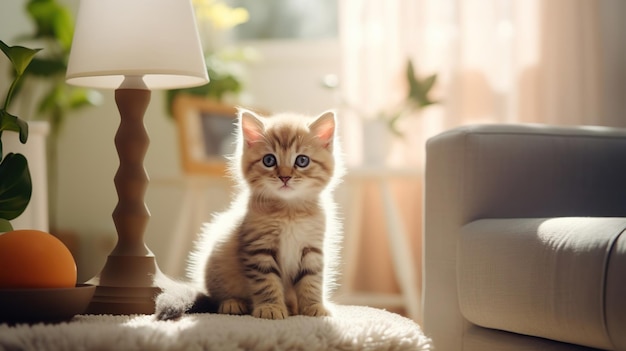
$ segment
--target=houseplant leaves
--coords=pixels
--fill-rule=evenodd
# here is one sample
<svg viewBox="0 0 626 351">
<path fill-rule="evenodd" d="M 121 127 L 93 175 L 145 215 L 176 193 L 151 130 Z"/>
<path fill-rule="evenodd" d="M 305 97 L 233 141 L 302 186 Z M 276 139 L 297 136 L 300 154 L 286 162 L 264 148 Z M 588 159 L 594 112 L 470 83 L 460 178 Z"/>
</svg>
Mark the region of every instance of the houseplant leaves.
<svg viewBox="0 0 626 351">
<path fill-rule="evenodd" d="M 419 79 L 416 75 L 412 61 L 408 60 L 406 72 L 406 76 L 409 88 L 407 100 L 417 105 L 418 108 L 422 108 L 437 103 L 436 101 L 430 99 L 428 95 L 435 83 L 437 78 L 436 74 L 431 75 L 423 79 Z"/>
<path fill-rule="evenodd" d="M 2 41 L 0 41 L 0 48 L 11 61 L 14 69 L 15 69 L 17 76 L 21 76 L 40 49 L 30 49 L 25 47 L 19 46 L 9 46 Z"/>
<path fill-rule="evenodd" d="M 397 136 L 402 137 L 403 133 L 399 129 L 397 124 L 402 117 L 411 112 L 438 103 L 437 101 L 433 100 L 428 96 L 436 81 L 437 75 L 433 74 L 423 79 L 421 79 L 416 75 L 413 63 L 410 58 L 407 62 L 405 73 L 405 77 L 408 84 L 408 92 L 404 104 L 401 109 L 392 113 L 387 117 L 390 130 Z"/>
<path fill-rule="evenodd" d="M 13 94 L 18 84 L 20 79 L 35 56 L 41 49 L 31 49 L 20 46 L 9 46 L 2 41 L 0 41 L 0 49 L 10 60 L 15 71 L 15 77 L 7 93 L 7 96 L 0 111 L 0 137 L 4 130 L 14 131 L 19 133 L 19 138 L 22 143 L 26 143 L 28 135 L 28 127 L 27 123 L 16 116 L 12 115 L 7 111 L 13 96 Z M 2 156 L 2 149 L 0 145 L 0 160 Z"/>
<path fill-rule="evenodd" d="M 9 153 L 3 158 L 2 140 L 0 139 L 0 231 L 12 230 L 10 221 L 24 212 L 30 200 L 32 193 L 32 184 L 27 159 L 21 154 Z M 24 121 L 8 112 L 8 108 L 21 78 L 39 49 L 30 49 L 19 46 L 9 46 L 0 40 L 0 49 L 11 61 L 15 74 L 0 112 L 0 138 L 4 131 L 11 131 L 19 133 L 19 139 L 21 143 L 26 143 L 28 136 L 28 124 Z"/>
<path fill-rule="evenodd" d="M 9 153 L 0 163 L 0 218 L 8 220 L 11 220 L 22 214 L 29 202 L 32 194 L 32 190 L 31 179 L 26 158 L 21 154 Z"/>
<path fill-rule="evenodd" d="M 13 131 L 19 133 L 19 138 L 21 143 L 26 143 L 28 136 L 28 126 L 27 122 L 9 113 L 2 109 L 0 112 L 0 136 L 4 130 Z M 0 161 L 2 158 L 2 144 L 0 141 Z"/>
<path fill-rule="evenodd" d="M 47 0 L 30 0 L 26 8 L 30 16 L 35 21 L 36 28 L 35 38 L 50 38 L 58 41 L 63 49 L 69 51 L 72 40 L 74 28 L 74 22 L 71 13 L 68 8 L 55 1 Z"/>
</svg>

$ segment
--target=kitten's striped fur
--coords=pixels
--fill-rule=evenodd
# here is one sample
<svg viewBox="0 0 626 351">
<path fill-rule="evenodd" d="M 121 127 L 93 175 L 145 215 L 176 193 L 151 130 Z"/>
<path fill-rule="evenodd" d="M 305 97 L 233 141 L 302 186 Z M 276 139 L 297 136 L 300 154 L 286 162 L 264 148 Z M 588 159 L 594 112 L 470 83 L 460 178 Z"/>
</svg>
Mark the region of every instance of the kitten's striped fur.
<svg viewBox="0 0 626 351">
<path fill-rule="evenodd" d="M 176 297 L 176 289 L 167 289 L 157 300 L 157 316 L 162 319 L 176 318 L 184 312 L 201 310 L 199 302 L 206 299 L 219 313 L 238 314 L 251 314 L 257 318 L 282 319 L 290 315 L 329 316 L 326 298 L 333 281 L 333 264 L 337 263 L 336 253 L 340 232 L 335 216 L 335 207 L 331 197 L 331 192 L 342 171 L 336 139 L 336 124 L 334 112 L 328 112 L 314 118 L 291 114 L 281 114 L 265 118 L 247 110 L 240 110 L 237 151 L 231 160 L 231 173 L 238 182 L 239 194 L 229 210 L 216 216 L 212 222 L 206 225 L 191 257 L 188 272 L 192 280 L 203 293 L 196 295 L 187 290 Z"/>
</svg>

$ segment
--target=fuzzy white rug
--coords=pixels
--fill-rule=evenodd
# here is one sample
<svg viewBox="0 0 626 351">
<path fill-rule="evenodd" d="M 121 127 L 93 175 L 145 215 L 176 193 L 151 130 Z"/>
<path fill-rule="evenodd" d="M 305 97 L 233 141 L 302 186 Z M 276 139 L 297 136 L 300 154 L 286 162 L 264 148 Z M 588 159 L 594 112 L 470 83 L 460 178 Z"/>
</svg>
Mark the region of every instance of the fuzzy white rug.
<svg viewBox="0 0 626 351">
<path fill-rule="evenodd" d="M 361 306 L 335 306 L 333 317 L 320 318 L 297 316 L 278 321 L 261 320 L 250 316 L 238 316 L 207 314 L 197 314 L 187 315 L 176 321 L 156 321 L 153 315 L 122 316 L 100 315 L 78 315 L 69 323 L 46 325 L 42 324 L 9 326 L 5 324 L 0 325 L 0 350 L 171 350 L 373 350 L 432 350 L 432 343 L 422 332 L 419 325 L 411 320 L 387 311 Z"/>
</svg>

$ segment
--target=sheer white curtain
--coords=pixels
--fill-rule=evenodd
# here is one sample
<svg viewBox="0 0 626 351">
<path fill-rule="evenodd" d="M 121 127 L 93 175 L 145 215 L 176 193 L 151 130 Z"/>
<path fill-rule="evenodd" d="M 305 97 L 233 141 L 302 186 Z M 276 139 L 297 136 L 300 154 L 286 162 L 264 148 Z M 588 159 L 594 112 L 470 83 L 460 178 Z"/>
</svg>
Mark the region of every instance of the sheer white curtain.
<svg viewBox="0 0 626 351">
<path fill-rule="evenodd" d="M 342 61 L 341 87 L 344 98 L 360 109 L 358 114 L 351 110 L 342 111 L 344 142 L 350 165 L 358 164 L 362 156 L 363 142 L 378 144 L 379 140 L 362 140 L 362 120 L 396 104 L 408 91 L 403 76 L 407 59 L 411 58 L 420 77 L 435 73 L 439 78 L 431 96 L 442 103 L 424 109 L 402 122 L 405 138 L 395 140 L 388 162 L 393 166 L 423 167 L 426 139 L 453 126 L 472 123 L 538 123 L 572 125 L 626 125 L 625 81 L 626 43 L 623 39 L 626 10 L 625 1 L 613 0 L 340 0 L 340 31 L 342 46 Z M 375 223 L 384 221 L 375 199 L 366 203 L 362 236 L 367 238 L 369 248 L 364 246 L 360 267 L 388 265 L 389 257 L 381 243 L 386 239 L 378 230 L 385 227 Z M 413 241 L 416 262 L 421 262 L 421 217 L 422 179 L 416 179 L 413 184 L 396 186 L 396 198 L 401 204 L 406 226 Z M 357 277 L 371 283 L 355 282 L 363 286 L 378 286 L 392 274 L 374 276 L 370 271 Z M 612 17 L 614 27 L 608 28 L 600 19 Z M 617 55 L 618 59 L 605 57 L 607 51 Z M 604 111 L 609 104 L 613 112 Z"/>
<path fill-rule="evenodd" d="M 528 122 L 556 124 L 585 124 L 616 125 L 624 122 L 604 118 L 603 95 L 605 71 L 601 35 L 601 7 L 611 3 L 623 12 L 624 6 L 615 1 L 599 0 L 388 0 L 341 0 L 340 5 L 340 28 L 343 52 L 342 93 L 348 100 L 369 115 L 393 105 L 406 94 L 404 71 L 407 58 L 412 59 L 420 76 L 438 73 L 438 82 L 432 95 L 442 103 L 425 109 L 412 118 L 405 120 L 402 129 L 409 131 L 407 139 L 396 141 L 390 157 L 393 164 L 407 163 L 421 164 L 423 145 L 426 138 L 451 127 L 466 123 L 499 122 L 505 123 Z M 363 116 L 347 111 L 346 117 L 348 153 L 359 159 L 361 142 L 360 123 Z"/>
</svg>

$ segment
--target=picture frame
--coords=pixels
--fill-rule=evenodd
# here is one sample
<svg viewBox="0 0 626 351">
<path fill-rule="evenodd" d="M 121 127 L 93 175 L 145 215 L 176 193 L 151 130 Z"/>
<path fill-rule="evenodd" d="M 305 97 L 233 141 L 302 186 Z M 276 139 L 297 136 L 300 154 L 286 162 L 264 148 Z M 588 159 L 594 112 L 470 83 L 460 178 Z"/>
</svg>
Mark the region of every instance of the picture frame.
<svg viewBox="0 0 626 351">
<path fill-rule="evenodd" d="M 237 107 L 197 96 L 178 94 L 172 104 L 172 111 L 178 127 L 182 165 L 184 172 L 188 174 L 198 174 L 222 176 L 226 173 L 227 162 L 226 157 L 234 151 L 235 145 L 235 138 L 234 134 L 236 126 Z"/>
</svg>

